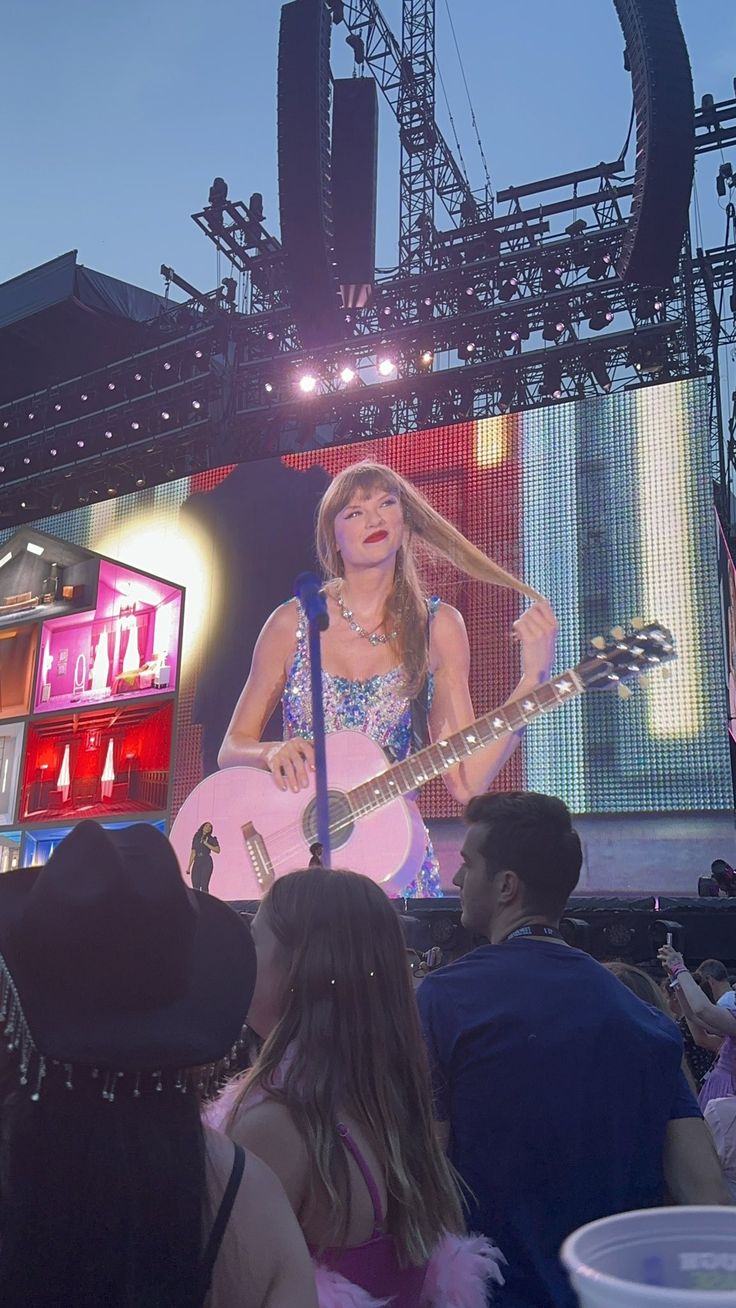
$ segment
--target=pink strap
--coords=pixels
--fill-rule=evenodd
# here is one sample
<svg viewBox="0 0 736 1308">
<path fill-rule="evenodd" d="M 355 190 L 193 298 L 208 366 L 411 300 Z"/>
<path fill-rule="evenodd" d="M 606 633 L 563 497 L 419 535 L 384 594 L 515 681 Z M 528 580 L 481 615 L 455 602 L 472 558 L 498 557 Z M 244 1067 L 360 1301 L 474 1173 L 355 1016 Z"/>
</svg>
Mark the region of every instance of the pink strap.
<svg viewBox="0 0 736 1308">
<path fill-rule="evenodd" d="M 346 1126 L 338 1122 L 337 1130 L 345 1146 L 352 1156 L 358 1168 L 365 1183 L 374 1210 L 374 1236 L 381 1231 L 383 1224 L 383 1216 L 380 1196 L 374 1177 L 362 1152 Z"/>
</svg>

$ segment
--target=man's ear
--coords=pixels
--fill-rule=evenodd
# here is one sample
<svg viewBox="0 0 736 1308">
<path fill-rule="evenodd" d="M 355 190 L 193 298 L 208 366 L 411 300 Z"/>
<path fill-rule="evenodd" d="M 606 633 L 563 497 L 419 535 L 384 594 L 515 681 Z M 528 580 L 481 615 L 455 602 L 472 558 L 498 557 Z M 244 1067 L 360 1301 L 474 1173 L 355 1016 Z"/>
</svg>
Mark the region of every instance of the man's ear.
<svg viewBox="0 0 736 1308">
<path fill-rule="evenodd" d="M 523 885 L 520 879 L 516 873 L 510 870 L 506 870 L 498 874 L 498 899 L 501 904 L 508 905 L 517 902 L 523 893 Z"/>
</svg>

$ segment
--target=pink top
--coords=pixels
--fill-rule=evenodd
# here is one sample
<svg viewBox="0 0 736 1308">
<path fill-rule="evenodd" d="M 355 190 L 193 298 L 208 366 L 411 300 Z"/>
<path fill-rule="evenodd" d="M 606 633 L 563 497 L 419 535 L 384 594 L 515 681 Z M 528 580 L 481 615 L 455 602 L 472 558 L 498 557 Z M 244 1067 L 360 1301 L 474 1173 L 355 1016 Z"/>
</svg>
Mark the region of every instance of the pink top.
<svg viewBox="0 0 736 1308">
<path fill-rule="evenodd" d="M 402 1268 L 399 1264 L 393 1237 L 383 1230 L 383 1217 L 378 1187 L 362 1152 L 346 1126 L 338 1123 L 338 1132 L 345 1146 L 352 1155 L 368 1190 L 374 1212 L 374 1228 L 371 1237 L 361 1245 L 343 1248 L 329 1248 L 320 1251 L 310 1245 L 310 1252 L 317 1261 L 380 1300 L 390 1299 L 391 1308 L 419 1308 L 427 1269 L 426 1265 Z"/>
</svg>

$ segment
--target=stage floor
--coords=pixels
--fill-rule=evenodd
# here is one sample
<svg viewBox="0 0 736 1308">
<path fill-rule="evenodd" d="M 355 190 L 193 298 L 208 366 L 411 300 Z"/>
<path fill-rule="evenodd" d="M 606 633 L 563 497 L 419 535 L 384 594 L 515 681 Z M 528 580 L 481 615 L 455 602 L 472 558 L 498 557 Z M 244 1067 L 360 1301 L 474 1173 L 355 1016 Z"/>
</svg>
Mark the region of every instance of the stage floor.
<svg viewBox="0 0 736 1308">
<path fill-rule="evenodd" d="M 660 894 L 696 896 L 698 878 L 709 874 L 712 861 L 718 857 L 736 866 L 736 825 L 733 811 L 652 814 L 613 814 L 577 817 L 574 822 L 583 843 L 584 863 L 576 895 L 615 896 Z M 447 894 L 458 894 L 451 880 L 459 865 L 464 829 L 461 821 L 428 823 L 433 843 L 439 859 L 442 885 Z"/>
</svg>

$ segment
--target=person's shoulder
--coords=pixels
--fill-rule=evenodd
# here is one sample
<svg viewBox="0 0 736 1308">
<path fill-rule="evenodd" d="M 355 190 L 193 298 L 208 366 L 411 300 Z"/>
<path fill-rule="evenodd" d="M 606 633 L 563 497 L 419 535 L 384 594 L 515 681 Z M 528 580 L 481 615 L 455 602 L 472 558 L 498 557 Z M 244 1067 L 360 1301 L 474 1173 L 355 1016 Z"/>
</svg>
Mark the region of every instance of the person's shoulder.
<svg viewBox="0 0 736 1308">
<path fill-rule="evenodd" d="M 287 645 L 294 642 L 301 615 L 301 611 L 297 600 L 293 597 L 280 605 L 268 616 L 261 633 L 261 641 L 266 640 L 271 645 Z"/>
<path fill-rule="evenodd" d="M 424 1003 L 431 998 L 445 996 L 480 983 L 482 977 L 490 970 L 494 970 L 498 965 L 497 949 L 489 945 L 482 945 L 454 961 L 432 971 L 423 979 L 417 990 L 417 997 L 424 995 Z"/>
</svg>

